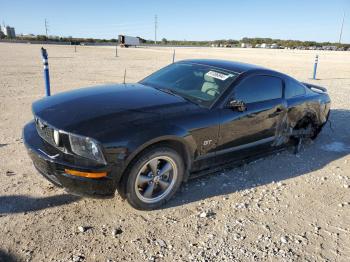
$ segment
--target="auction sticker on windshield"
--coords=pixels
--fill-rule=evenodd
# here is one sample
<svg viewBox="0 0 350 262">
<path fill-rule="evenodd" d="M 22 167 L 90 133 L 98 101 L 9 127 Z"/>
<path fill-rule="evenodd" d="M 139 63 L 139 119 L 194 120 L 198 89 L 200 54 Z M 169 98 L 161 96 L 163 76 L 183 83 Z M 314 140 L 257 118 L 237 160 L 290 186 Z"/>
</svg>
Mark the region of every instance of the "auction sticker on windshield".
<svg viewBox="0 0 350 262">
<path fill-rule="evenodd" d="M 213 71 L 210 71 L 206 73 L 206 75 L 214 78 L 217 79 L 224 81 L 228 78 L 232 76 L 231 74 L 226 75 L 226 74 L 221 73 Z"/>
</svg>

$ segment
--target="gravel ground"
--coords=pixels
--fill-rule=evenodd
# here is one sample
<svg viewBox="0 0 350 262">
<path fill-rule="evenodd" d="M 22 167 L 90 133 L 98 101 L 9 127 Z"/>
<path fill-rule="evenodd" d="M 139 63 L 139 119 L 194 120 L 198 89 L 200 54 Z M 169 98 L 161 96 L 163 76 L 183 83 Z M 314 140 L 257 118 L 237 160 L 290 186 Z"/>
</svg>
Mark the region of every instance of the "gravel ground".
<svg viewBox="0 0 350 262">
<path fill-rule="evenodd" d="M 51 185 L 36 172 L 27 154 L 21 139 L 22 126 L 32 118 L 30 104 L 44 95 L 40 46 L 23 44 L 0 44 L 0 242 L 0 261 L 14 260 L 27 261 L 249 261 L 349 261 L 350 253 L 350 85 L 350 52 L 333 52 L 319 51 L 318 81 L 310 80 L 315 55 L 313 51 L 196 48 L 177 48 L 176 59 L 195 58 L 219 58 L 258 64 L 290 74 L 300 80 L 318 84 L 328 88 L 332 100 L 331 125 L 326 126 L 316 141 L 304 145 L 300 153 L 295 156 L 290 149 L 237 168 L 225 170 L 184 184 L 179 192 L 170 203 L 160 210 L 149 212 L 136 211 L 117 195 L 112 199 L 100 200 L 74 197 Z M 125 68 L 127 72 L 126 82 L 134 82 L 171 62 L 173 50 L 166 48 L 141 48 L 119 49 L 119 57 L 115 58 L 115 50 L 110 47 L 78 47 L 76 54 L 73 47 L 49 45 L 48 50 L 53 93 L 99 84 L 122 82 Z"/>
</svg>

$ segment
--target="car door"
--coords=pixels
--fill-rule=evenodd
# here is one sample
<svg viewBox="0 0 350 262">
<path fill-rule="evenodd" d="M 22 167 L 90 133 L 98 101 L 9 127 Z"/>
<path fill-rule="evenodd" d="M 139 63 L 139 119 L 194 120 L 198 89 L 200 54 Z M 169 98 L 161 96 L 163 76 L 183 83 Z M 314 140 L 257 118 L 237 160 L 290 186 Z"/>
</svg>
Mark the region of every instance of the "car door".
<svg viewBox="0 0 350 262">
<path fill-rule="evenodd" d="M 246 110 L 240 111 L 226 106 L 222 108 L 221 115 L 222 122 L 220 126 L 219 138 L 217 150 L 218 161 L 225 159 L 219 155 L 227 153 L 234 153 L 241 157 L 245 156 L 242 151 L 248 152 L 255 147 L 263 145 L 268 146 L 273 142 L 276 129 L 278 123 L 286 110 L 286 106 L 282 96 L 283 90 L 283 80 L 278 77 L 267 75 L 252 75 L 244 79 L 234 87 L 230 99 L 243 102 Z"/>
</svg>

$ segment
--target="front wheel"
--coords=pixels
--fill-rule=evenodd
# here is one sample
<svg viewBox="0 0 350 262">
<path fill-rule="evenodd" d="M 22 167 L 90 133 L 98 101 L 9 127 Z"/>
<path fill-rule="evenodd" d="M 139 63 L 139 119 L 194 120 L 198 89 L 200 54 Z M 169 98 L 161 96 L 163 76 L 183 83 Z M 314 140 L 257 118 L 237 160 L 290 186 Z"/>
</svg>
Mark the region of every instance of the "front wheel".
<svg viewBox="0 0 350 262">
<path fill-rule="evenodd" d="M 185 172 L 183 160 L 175 150 L 167 147 L 157 147 L 146 151 L 136 159 L 130 170 L 126 185 L 126 197 L 129 203 L 134 207 L 138 209 L 145 210 L 155 209 L 159 207 L 169 200 L 175 193 L 179 187 L 183 179 L 184 173 Z"/>
</svg>

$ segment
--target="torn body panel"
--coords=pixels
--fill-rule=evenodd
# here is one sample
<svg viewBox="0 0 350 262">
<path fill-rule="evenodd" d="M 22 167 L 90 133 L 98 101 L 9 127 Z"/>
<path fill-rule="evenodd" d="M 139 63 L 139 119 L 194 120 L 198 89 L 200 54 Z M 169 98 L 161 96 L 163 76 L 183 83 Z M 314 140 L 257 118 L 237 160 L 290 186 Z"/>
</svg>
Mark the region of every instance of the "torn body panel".
<svg viewBox="0 0 350 262">
<path fill-rule="evenodd" d="M 330 100 L 325 88 L 307 84 L 306 87 L 308 87 L 307 94 L 301 98 L 298 97 L 287 100 L 287 110 L 276 128 L 275 139 L 273 146 L 279 146 L 289 141 L 291 137 L 296 138 L 312 138 L 320 132 L 323 126 L 327 122 L 330 111 Z M 317 88 L 317 92 L 313 91 L 312 88 Z"/>
</svg>

